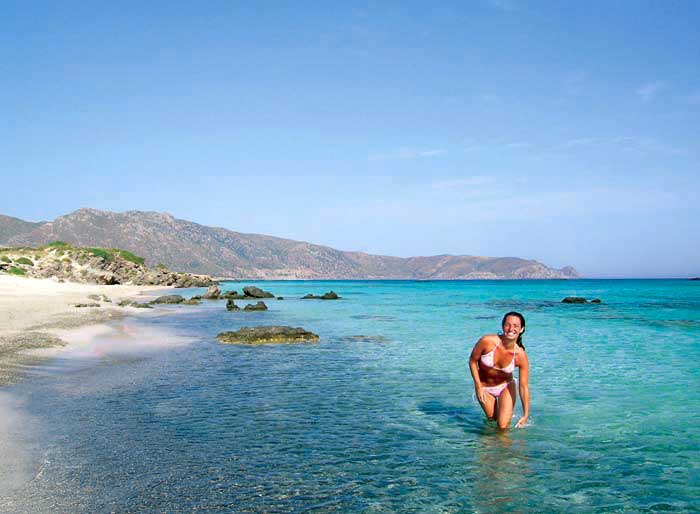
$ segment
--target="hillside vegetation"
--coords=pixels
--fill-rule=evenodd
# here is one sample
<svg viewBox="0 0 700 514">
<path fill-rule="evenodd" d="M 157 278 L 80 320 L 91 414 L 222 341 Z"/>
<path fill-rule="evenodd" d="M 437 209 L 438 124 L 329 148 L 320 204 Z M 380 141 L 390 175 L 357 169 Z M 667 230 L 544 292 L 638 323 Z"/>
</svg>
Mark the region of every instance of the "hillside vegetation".
<svg viewBox="0 0 700 514">
<path fill-rule="evenodd" d="M 0 248 L 0 272 L 16 275 L 38 278 L 54 278 L 61 281 L 101 284 L 162 285 L 181 287 L 207 286 L 213 283 L 211 277 L 171 271 L 162 265 L 153 270 L 145 266 L 145 260 L 129 251 L 115 248 L 85 247 L 77 247 L 61 241 L 55 241 L 43 246 L 35 247 L 20 247 Z"/>
</svg>

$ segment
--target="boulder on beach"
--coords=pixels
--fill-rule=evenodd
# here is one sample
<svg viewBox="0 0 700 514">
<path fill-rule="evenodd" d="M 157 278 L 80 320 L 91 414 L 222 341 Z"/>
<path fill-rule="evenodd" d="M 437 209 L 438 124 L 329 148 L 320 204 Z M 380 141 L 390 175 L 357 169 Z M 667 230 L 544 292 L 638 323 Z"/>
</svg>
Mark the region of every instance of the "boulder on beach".
<svg viewBox="0 0 700 514">
<path fill-rule="evenodd" d="M 253 298 L 274 298 L 274 296 L 271 292 L 264 291 L 257 287 L 253 286 L 247 286 L 243 288 L 244 297 Z"/>
<path fill-rule="evenodd" d="M 261 311 L 268 310 L 268 308 L 264 302 L 260 301 L 259 301 L 255 304 L 248 304 L 244 307 L 244 311 Z"/>
<path fill-rule="evenodd" d="M 180 295 L 163 295 L 165 296 L 160 296 L 155 299 L 150 303 L 154 304 L 178 304 L 184 302 L 185 298 Z"/>
<path fill-rule="evenodd" d="M 579 304 L 584 304 L 589 302 L 585 298 L 581 297 L 569 296 L 571 297 L 566 297 L 560 301 L 562 302 L 560 303 Z"/>
<path fill-rule="evenodd" d="M 87 296 L 87 298 L 95 301 L 102 302 L 111 303 L 111 300 L 106 295 L 102 294 L 91 294 Z"/>
<path fill-rule="evenodd" d="M 146 308 L 153 308 L 151 304 L 149 303 L 140 303 L 136 301 L 129 299 L 123 299 L 117 304 L 119 307 L 123 307 Z"/>
<path fill-rule="evenodd" d="M 311 294 L 307 294 L 300 299 L 307 299 L 330 300 L 336 300 L 342 298 L 336 294 L 334 291 L 330 291 L 320 296 L 315 295 Z"/>
<path fill-rule="evenodd" d="M 236 305 L 233 299 L 232 298 L 228 298 L 226 306 L 227 310 L 232 311 L 239 311 L 240 309 L 240 307 Z"/>
<path fill-rule="evenodd" d="M 289 343 L 316 342 L 319 340 L 319 336 L 300 327 L 295 328 L 286 326 L 262 326 L 260 327 L 244 327 L 236 331 L 222 332 L 217 335 L 217 339 L 222 343 L 233 344 L 254 345 L 276 343 Z"/>
<path fill-rule="evenodd" d="M 210 285 L 207 291 L 203 296 L 204 299 L 212 300 L 216 300 L 220 298 L 221 294 L 221 291 L 218 285 Z"/>
</svg>

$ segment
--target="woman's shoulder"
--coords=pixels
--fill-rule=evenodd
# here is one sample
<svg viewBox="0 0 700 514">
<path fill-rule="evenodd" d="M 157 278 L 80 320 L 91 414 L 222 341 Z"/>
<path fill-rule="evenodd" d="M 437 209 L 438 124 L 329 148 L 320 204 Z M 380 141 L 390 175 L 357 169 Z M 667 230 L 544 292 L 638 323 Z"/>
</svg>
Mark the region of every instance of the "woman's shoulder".
<svg viewBox="0 0 700 514">
<path fill-rule="evenodd" d="M 487 334 L 485 335 L 484 335 L 480 338 L 478 343 L 482 343 L 488 346 L 492 346 L 498 344 L 500 341 L 500 337 L 496 334 Z"/>
</svg>

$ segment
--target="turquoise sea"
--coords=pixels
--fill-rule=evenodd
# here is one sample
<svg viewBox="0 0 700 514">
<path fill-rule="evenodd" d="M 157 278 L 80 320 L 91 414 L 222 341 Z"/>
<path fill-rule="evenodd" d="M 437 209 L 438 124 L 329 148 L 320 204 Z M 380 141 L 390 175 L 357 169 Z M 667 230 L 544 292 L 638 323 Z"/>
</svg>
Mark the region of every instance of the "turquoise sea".
<svg viewBox="0 0 700 514">
<path fill-rule="evenodd" d="M 15 438 L 26 473 L 1 490 L 0 512 L 72 513 L 309 512 L 429 513 L 474 512 L 699 512 L 700 503 L 700 282 L 683 280 L 572 280 L 568 281 L 482 281 L 424 282 L 402 281 L 304 281 L 223 283 L 224 291 L 254 284 L 286 299 L 266 300 L 268 312 L 226 312 L 225 302 L 207 302 L 198 307 L 172 306 L 173 315 L 119 321 L 131 334 L 160 329 L 188 337 L 189 343 L 141 350 L 114 344 L 90 356 L 57 357 L 32 372 L 31 378 L 0 391 L 19 421 L 6 430 Z M 528 428 L 501 432 L 485 419 L 474 397 L 466 359 L 479 335 L 498 332 L 502 315 L 511 309 L 523 312 L 528 322 L 524 340 L 531 362 L 531 420 Z M 214 337 L 220 331 L 263 324 L 301 326 L 322 336 L 319 344 L 246 347 L 219 344 Z M 568 305 L 559 302 L 568 295 L 602 299 L 602 305 Z M 321 294 L 331 289 L 343 297 L 337 301 L 300 300 L 305 293 Z"/>
</svg>

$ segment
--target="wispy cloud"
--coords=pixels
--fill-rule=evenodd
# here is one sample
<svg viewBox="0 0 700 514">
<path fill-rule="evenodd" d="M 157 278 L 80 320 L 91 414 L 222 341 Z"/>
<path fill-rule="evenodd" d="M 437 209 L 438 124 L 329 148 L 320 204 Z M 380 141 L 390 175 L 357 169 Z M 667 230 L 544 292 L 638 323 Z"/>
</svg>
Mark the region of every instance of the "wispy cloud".
<svg viewBox="0 0 700 514">
<path fill-rule="evenodd" d="M 660 92 L 667 87 L 665 83 L 661 81 L 657 81 L 655 82 L 647 83 L 640 86 L 636 91 L 637 96 L 641 99 L 642 102 L 647 103 L 652 102 Z"/>
<path fill-rule="evenodd" d="M 666 144 L 650 138 L 644 138 L 625 136 L 618 136 L 614 137 L 587 137 L 570 139 L 561 144 L 554 147 L 554 149 L 565 150 L 570 150 L 586 148 L 591 149 L 597 148 L 602 149 L 643 153 L 658 153 L 674 155 L 679 155 L 685 153 L 683 149 Z"/>
<path fill-rule="evenodd" d="M 585 137 L 583 138 L 576 138 L 568 140 L 561 145 L 560 144 L 561 148 L 569 149 L 579 147 L 587 147 L 594 146 L 601 143 L 603 141 L 601 138 L 589 137 Z"/>
<path fill-rule="evenodd" d="M 369 161 L 407 160 L 411 160 L 441 156 L 446 154 L 448 150 L 442 149 L 435 149 L 421 150 L 410 148 L 402 148 L 395 151 L 377 154 L 371 154 L 367 157 Z"/>
<path fill-rule="evenodd" d="M 467 187 L 480 186 L 486 185 L 494 182 L 493 177 L 483 176 L 472 176 L 459 179 L 448 180 L 435 182 L 431 185 L 433 189 L 442 190 L 455 189 Z"/>
</svg>

